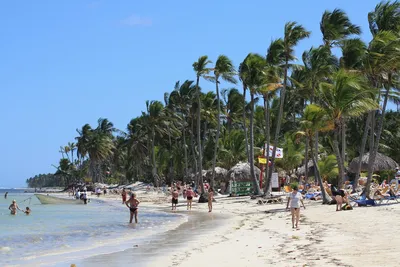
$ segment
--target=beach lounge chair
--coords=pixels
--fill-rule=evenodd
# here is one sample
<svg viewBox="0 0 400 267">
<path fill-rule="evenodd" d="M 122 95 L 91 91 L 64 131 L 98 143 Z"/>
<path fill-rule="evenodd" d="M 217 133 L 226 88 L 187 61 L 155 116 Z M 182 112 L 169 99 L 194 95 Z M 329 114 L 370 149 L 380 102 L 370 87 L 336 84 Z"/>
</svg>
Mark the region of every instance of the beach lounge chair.
<svg viewBox="0 0 400 267">
<path fill-rule="evenodd" d="M 373 199 L 367 199 L 366 196 L 362 196 L 358 199 L 353 198 L 355 197 L 349 196 L 349 201 L 350 201 L 354 202 L 353 207 L 357 205 L 360 207 L 363 206 L 375 206 L 376 204 L 375 200 Z"/>
</svg>

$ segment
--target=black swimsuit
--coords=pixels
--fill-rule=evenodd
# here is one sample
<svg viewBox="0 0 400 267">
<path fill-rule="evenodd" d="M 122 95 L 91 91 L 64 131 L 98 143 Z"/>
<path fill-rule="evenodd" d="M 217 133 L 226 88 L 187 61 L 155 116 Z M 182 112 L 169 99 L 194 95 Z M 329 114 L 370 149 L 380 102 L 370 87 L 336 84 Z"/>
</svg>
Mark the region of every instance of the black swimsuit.
<svg viewBox="0 0 400 267">
<path fill-rule="evenodd" d="M 133 211 L 133 213 L 137 211 L 137 207 L 131 207 L 129 208 L 132 213 Z"/>
</svg>

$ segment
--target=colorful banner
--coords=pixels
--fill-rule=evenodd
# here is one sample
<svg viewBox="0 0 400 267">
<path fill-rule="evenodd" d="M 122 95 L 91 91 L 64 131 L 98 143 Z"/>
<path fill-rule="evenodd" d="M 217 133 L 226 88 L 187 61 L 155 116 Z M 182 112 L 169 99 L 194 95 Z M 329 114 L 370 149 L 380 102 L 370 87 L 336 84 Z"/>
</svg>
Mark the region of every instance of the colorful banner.
<svg viewBox="0 0 400 267">
<path fill-rule="evenodd" d="M 278 148 L 277 146 L 276 150 L 276 154 L 275 158 L 283 158 L 283 148 Z M 265 151 L 269 151 L 269 157 L 272 157 L 272 153 L 273 153 L 274 146 L 269 146 L 269 149 L 267 150 L 267 146 L 265 144 L 265 148 L 264 152 Z M 268 154 L 264 153 L 265 156 L 268 156 L 266 155 Z"/>
</svg>

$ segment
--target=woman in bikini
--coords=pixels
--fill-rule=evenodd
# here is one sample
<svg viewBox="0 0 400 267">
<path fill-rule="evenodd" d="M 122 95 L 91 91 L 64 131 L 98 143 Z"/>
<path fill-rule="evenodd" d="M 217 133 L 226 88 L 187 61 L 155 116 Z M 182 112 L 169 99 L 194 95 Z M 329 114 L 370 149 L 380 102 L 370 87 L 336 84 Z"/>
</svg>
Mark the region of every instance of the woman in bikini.
<svg viewBox="0 0 400 267">
<path fill-rule="evenodd" d="M 297 228 L 295 229 L 299 230 L 298 223 L 299 225 L 300 211 L 300 201 L 305 210 L 305 205 L 304 205 L 302 196 L 300 192 L 298 192 L 298 188 L 297 185 L 293 185 L 292 188 L 293 189 L 289 196 L 286 209 L 289 209 L 289 203 L 292 217 L 292 228 Z"/>
<path fill-rule="evenodd" d="M 17 204 L 15 200 L 13 200 L 11 205 L 9 207 L 10 212 L 11 210 L 11 215 L 15 215 L 17 214 L 17 210 L 22 211 Z"/>
<path fill-rule="evenodd" d="M 140 202 L 136 197 L 136 194 L 134 193 L 133 192 L 129 200 L 125 202 L 126 206 L 130 209 L 130 219 L 129 223 L 132 223 L 133 219 L 133 215 L 135 218 L 135 223 L 138 223 L 138 217 L 137 219 L 138 211 L 138 206 Z"/>
<path fill-rule="evenodd" d="M 192 204 L 194 193 L 191 187 L 189 187 L 186 193 L 187 199 L 187 210 L 191 210 L 192 206 Z"/>
</svg>

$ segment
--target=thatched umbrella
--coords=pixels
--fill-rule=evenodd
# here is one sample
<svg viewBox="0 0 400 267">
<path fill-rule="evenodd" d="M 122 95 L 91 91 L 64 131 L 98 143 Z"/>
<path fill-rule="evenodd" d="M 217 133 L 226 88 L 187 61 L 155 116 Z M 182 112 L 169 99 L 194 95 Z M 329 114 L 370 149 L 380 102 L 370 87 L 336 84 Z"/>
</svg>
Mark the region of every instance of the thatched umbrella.
<svg viewBox="0 0 400 267">
<path fill-rule="evenodd" d="M 250 164 L 248 163 L 242 163 L 240 162 L 230 169 L 226 178 L 228 182 L 230 180 L 237 181 L 253 181 L 253 179 L 250 174 Z M 260 169 L 255 166 L 254 167 L 256 176 L 259 177 L 261 172 Z"/>
<path fill-rule="evenodd" d="M 314 172 L 314 164 L 312 160 L 309 160 L 308 165 L 308 175 L 313 174 Z M 306 171 L 305 173 L 305 164 L 303 165 L 297 169 L 296 174 L 301 175 L 305 175 Z"/>
<path fill-rule="evenodd" d="M 380 153 L 377 153 L 375 163 L 373 167 L 373 171 L 375 171 L 394 170 L 398 165 L 393 159 Z M 366 153 L 362 156 L 361 161 L 361 171 L 368 171 L 369 153 Z M 355 157 L 351 162 L 348 167 L 349 172 L 355 173 L 357 170 L 358 165 L 360 160 L 360 157 Z"/>
<path fill-rule="evenodd" d="M 228 173 L 228 170 L 225 169 L 220 167 L 216 167 L 215 170 L 215 181 L 221 180 L 219 181 L 225 181 Z M 205 176 L 207 180 L 211 180 L 213 172 L 213 170 L 211 169 L 206 172 Z"/>
</svg>

